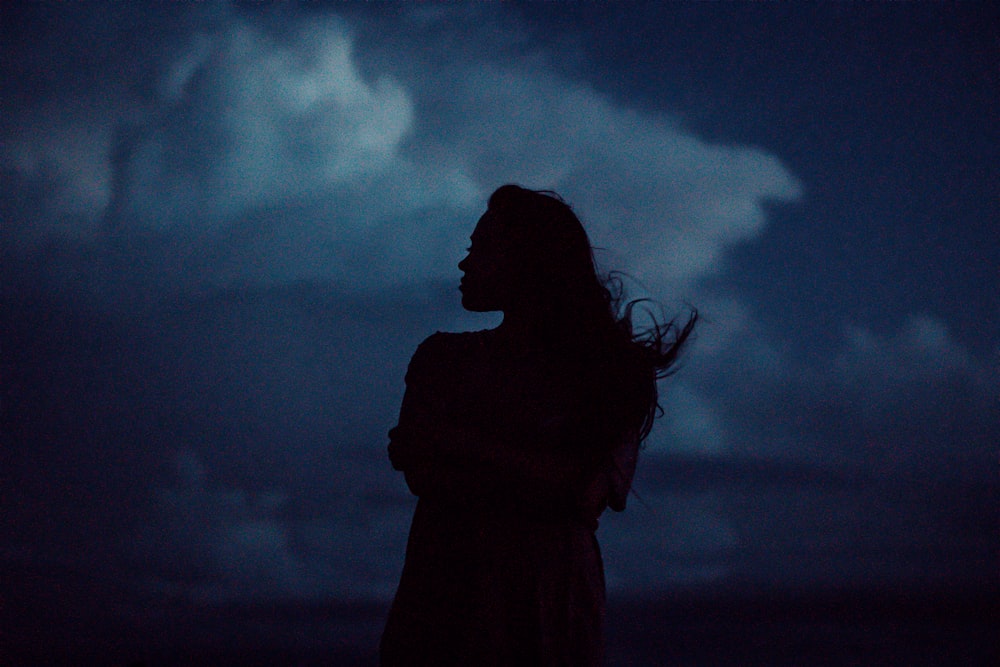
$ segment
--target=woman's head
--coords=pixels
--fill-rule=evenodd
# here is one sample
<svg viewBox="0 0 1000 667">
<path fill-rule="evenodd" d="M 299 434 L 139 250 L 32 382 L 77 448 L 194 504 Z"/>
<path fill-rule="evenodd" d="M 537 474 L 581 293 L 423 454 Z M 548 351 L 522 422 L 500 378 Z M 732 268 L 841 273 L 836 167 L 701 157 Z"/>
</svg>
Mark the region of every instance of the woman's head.
<svg viewBox="0 0 1000 667">
<path fill-rule="evenodd" d="M 698 317 L 696 310 L 682 327 L 671 321 L 660 323 L 654 317 L 652 328 L 635 333 L 631 316 L 636 301 L 624 303 L 620 284 L 611 283 L 597 272 L 587 233 L 570 207 L 553 192 L 529 190 L 515 185 L 504 185 L 494 192 L 473 233 L 468 256 L 458 264 L 464 274 L 461 286 L 463 306 L 470 311 L 515 313 L 531 320 L 547 344 L 548 352 L 572 362 L 581 387 L 585 387 L 601 430 L 609 431 L 609 439 L 628 431 L 643 439 L 649 432 L 658 409 L 656 379 L 670 374 L 681 350 L 692 332 Z"/>
<path fill-rule="evenodd" d="M 605 291 L 596 270 L 588 237 L 581 223 L 570 207 L 554 193 L 530 190 L 514 185 L 506 185 L 497 189 L 489 198 L 488 207 L 472 235 L 469 254 L 458 266 L 465 274 L 462 281 L 463 305 L 473 311 L 504 310 L 530 308 L 539 312 L 556 312 L 582 308 L 584 303 L 602 298 Z"/>
</svg>

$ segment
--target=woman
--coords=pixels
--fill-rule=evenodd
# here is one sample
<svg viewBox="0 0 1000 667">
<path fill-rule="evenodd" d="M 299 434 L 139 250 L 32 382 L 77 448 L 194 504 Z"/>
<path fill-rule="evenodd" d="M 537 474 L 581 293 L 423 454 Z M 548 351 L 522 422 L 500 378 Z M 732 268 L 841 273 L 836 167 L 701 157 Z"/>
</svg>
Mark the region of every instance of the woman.
<svg viewBox="0 0 1000 667">
<path fill-rule="evenodd" d="M 556 194 L 507 185 L 495 191 L 473 233 L 467 257 L 460 262 L 462 305 L 469 311 L 503 311 L 503 321 L 497 329 L 460 334 L 436 333 L 420 344 L 410 363 L 398 425 L 390 431 L 389 457 L 417 498 L 402 576 L 381 641 L 382 665 L 599 665 L 603 658 L 602 628 L 605 605 L 603 566 L 594 530 L 605 507 L 624 510 L 641 440 L 648 434 L 658 409 L 656 379 L 667 374 L 696 323 L 696 313 L 679 329 L 668 323 L 636 337 L 631 322 L 632 301 L 624 307 L 597 274 L 588 238 L 576 215 Z"/>
</svg>

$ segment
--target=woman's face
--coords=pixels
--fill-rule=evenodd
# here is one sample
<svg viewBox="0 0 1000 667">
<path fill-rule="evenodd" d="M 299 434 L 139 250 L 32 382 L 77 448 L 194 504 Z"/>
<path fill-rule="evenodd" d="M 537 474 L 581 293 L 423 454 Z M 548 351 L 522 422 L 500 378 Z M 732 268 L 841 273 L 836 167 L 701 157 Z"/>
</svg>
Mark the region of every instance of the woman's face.
<svg viewBox="0 0 1000 667">
<path fill-rule="evenodd" d="M 503 238 L 498 219 L 494 212 L 487 210 L 480 219 L 470 238 L 471 242 L 467 255 L 457 266 L 464 273 L 459 288 L 462 294 L 462 305 L 466 310 L 477 312 L 504 311 L 510 304 L 512 283 L 507 244 Z"/>
</svg>

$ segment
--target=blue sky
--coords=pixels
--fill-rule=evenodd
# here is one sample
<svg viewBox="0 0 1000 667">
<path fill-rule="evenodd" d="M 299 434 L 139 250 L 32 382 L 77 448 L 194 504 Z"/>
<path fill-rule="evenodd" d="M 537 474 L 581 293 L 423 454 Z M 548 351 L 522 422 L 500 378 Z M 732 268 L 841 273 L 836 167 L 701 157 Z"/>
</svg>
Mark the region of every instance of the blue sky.
<svg viewBox="0 0 1000 667">
<path fill-rule="evenodd" d="M 657 298 L 668 314 L 696 304 L 705 319 L 682 371 L 662 386 L 665 415 L 649 440 L 629 512 L 604 518 L 600 532 L 612 594 L 648 597 L 685 587 L 936 586 L 967 588 L 995 582 L 1000 301 L 997 288 L 997 10 L 983 3 L 917 5 L 653 4 L 113 4 L 14 4 L 3 10 L 2 177 L 5 437 L 3 566 L 55 587 L 62 577 L 109 571 L 130 595 L 207 604 L 267 600 L 387 600 L 396 583 L 412 500 L 384 457 L 385 431 L 394 424 L 407 358 L 432 331 L 490 327 L 497 319 L 463 314 L 456 301 L 457 263 L 489 192 L 506 181 L 560 191 L 586 223 L 603 267 L 627 271 L 632 292 Z"/>
</svg>

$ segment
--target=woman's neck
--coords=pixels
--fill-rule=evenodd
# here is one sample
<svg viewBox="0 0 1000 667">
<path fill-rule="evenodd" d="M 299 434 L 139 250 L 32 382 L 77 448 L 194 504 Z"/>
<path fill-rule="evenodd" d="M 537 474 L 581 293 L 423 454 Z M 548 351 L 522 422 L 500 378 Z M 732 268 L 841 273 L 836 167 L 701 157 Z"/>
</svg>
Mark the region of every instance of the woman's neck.
<svg viewBox="0 0 1000 667">
<path fill-rule="evenodd" d="M 555 320 L 550 310 L 546 309 L 519 309 L 504 311 L 504 319 L 496 329 L 497 336 L 503 341 L 505 345 L 512 348 L 535 349 L 546 347 L 553 339 L 557 339 L 561 323 Z"/>
<path fill-rule="evenodd" d="M 543 319 L 538 313 L 533 310 L 519 308 L 503 310 L 503 320 L 497 328 L 497 333 L 513 339 L 530 338 L 535 337 L 540 330 L 544 328 Z"/>
</svg>

